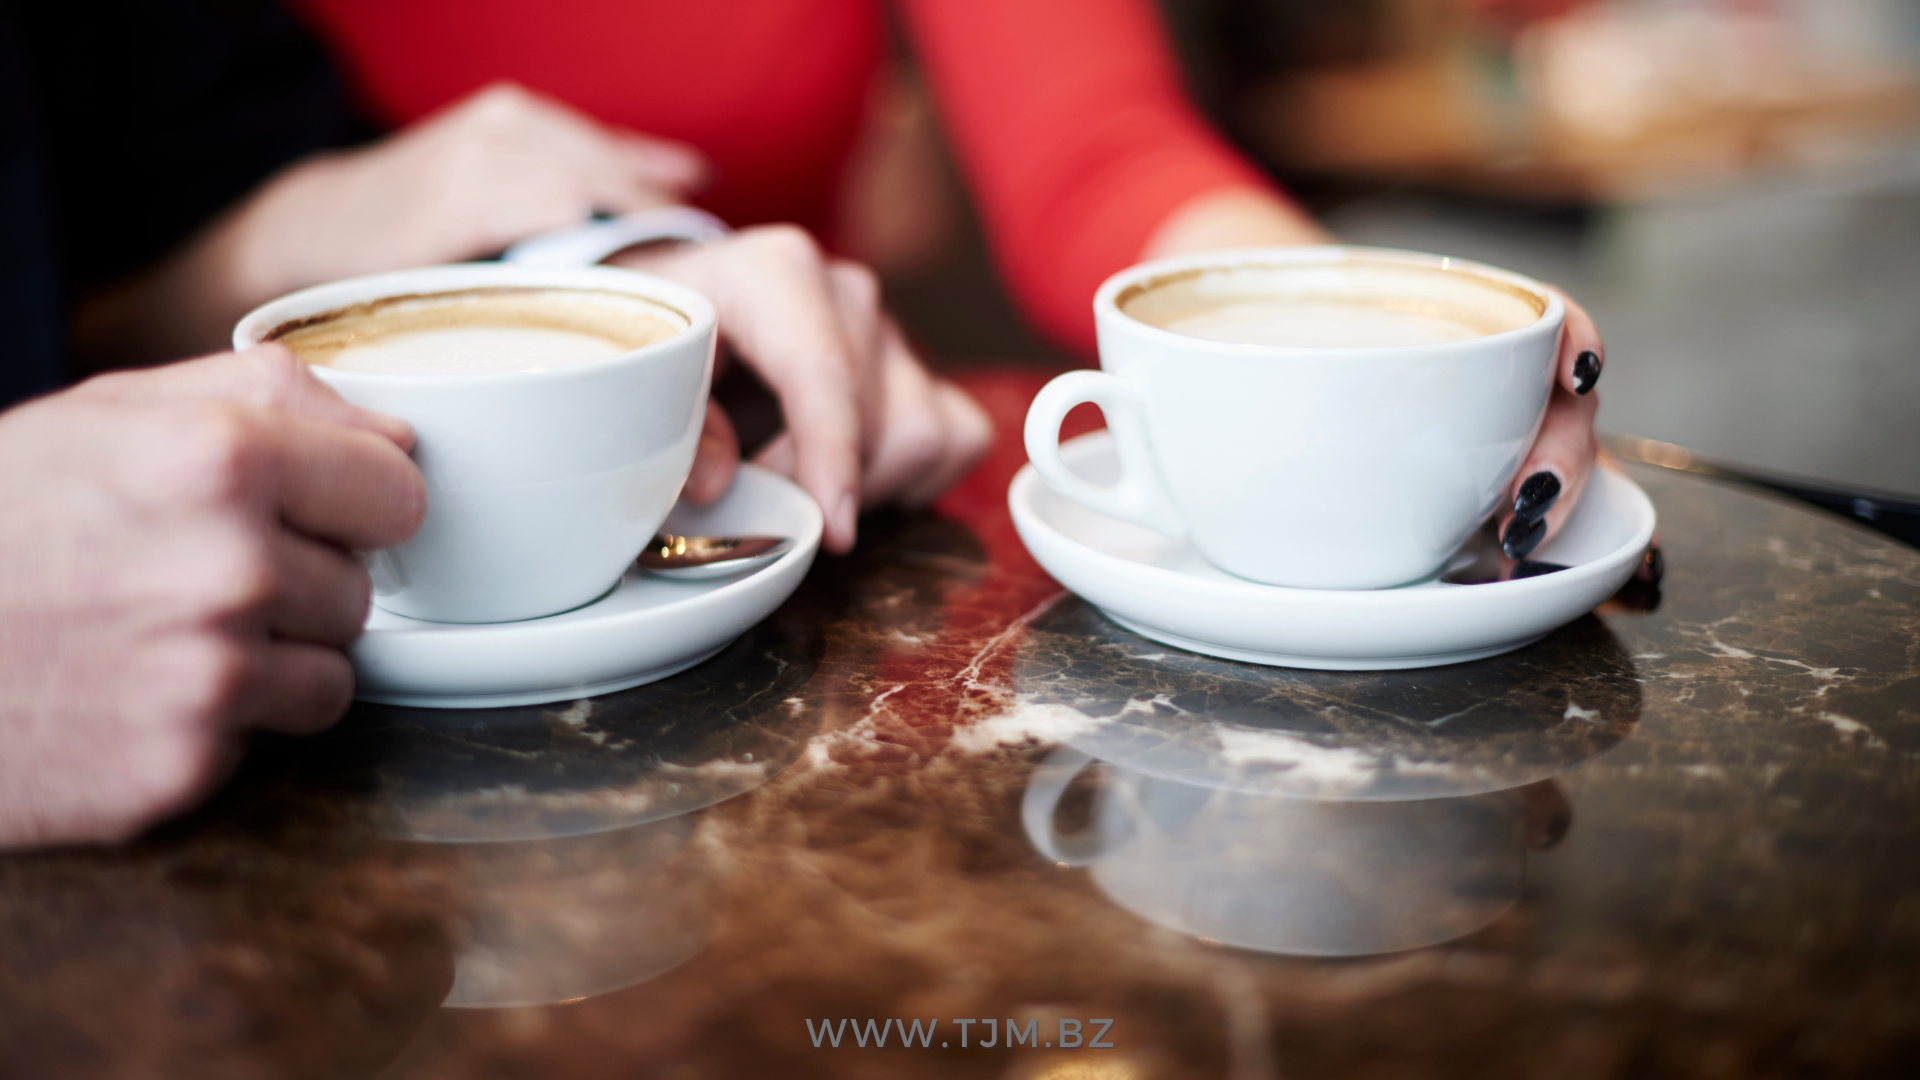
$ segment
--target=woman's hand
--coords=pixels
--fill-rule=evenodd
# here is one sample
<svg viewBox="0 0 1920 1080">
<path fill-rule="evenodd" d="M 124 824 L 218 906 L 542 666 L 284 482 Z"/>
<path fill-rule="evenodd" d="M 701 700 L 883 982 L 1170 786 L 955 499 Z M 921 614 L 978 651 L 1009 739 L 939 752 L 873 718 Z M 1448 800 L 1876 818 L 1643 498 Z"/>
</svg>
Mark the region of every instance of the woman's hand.
<svg viewBox="0 0 1920 1080">
<path fill-rule="evenodd" d="M 696 150 L 601 124 L 563 104 L 507 82 L 490 86 L 368 147 L 318 155 L 287 168 L 149 272 L 85 299 L 80 312 L 77 349 L 92 368 L 151 362 L 223 348 L 234 321 L 252 307 L 297 288 L 361 274 L 487 257 L 534 233 L 581 223 L 595 212 L 621 213 L 674 203 L 704 182 L 709 167 Z"/>
<path fill-rule="evenodd" d="M 1604 345 L 1590 317 L 1576 302 L 1562 294 L 1567 313 L 1556 363 L 1555 383 L 1542 427 L 1514 483 L 1511 498 L 1498 515 L 1503 554 L 1514 560 L 1523 559 L 1562 528 L 1579 500 L 1590 477 L 1599 450 L 1593 424 L 1599 401 L 1593 390 L 1604 364 Z"/>
<path fill-rule="evenodd" d="M 817 499 L 826 517 L 826 547 L 842 553 L 853 545 L 859 508 L 894 500 L 911 505 L 928 502 L 969 470 L 992 440 L 992 426 L 984 411 L 964 391 L 926 370 L 883 307 L 873 271 L 857 263 L 827 256 L 804 230 L 782 224 L 745 229 L 724 240 L 703 246 L 629 251 L 609 261 L 679 281 L 704 293 L 716 306 L 722 333 L 734 352 L 777 393 L 787 428 L 757 455 L 756 462 L 793 477 Z M 730 486 L 740 453 L 732 427 L 713 405 L 686 492 L 695 502 L 716 499 Z"/>
</svg>

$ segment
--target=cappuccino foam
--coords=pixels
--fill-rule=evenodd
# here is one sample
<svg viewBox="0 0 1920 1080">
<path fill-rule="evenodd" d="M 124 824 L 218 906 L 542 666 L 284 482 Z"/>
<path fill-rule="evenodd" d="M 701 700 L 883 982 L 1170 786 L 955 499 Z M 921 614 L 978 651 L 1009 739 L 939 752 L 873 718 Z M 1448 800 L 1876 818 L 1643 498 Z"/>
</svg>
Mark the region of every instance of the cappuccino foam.
<svg viewBox="0 0 1920 1080">
<path fill-rule="evenodd" d="M 1177 274 L 1139 286 L 1118 298 L 1121 311 L 1141 322 L 1190 337 L 1252 345 L 1311 348 L 1424 346 L 1485 336 L 1526 327 L 1544 314 L 1545 301 L 1525 289 L 1468 272 L 1381 261 L 1354 260 L 1331 264 L 1218 268 Z"/>
<path fill-rule="evenodd" d="M 616 292 L 554 288 L 488 288 L 449 293 L 386 298 L 286 324 L 267 335 L 267 340 L 280 341 L 306 363 L 343 370 L 400 375 L 466 375 L 542 371 L 573 366 L 617 356 L 674 337 L 688 324 L 676 311 L 640 297 Z"/>
</svg>

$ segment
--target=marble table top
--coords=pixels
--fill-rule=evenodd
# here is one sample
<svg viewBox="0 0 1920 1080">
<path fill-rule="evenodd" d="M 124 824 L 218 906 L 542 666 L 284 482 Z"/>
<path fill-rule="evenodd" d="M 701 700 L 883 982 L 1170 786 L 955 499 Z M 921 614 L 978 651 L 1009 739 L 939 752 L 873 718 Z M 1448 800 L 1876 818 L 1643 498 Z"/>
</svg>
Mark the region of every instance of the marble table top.
<svg viewBox="0 0 1920 1080">
<path fill-rule="evenodd" d="M 1656 467 L 1629 467 L 1658 505 L 1667 573 L 1660 594 L 1614 602 L 1518 654 L 1430 671 L 1337 674 L 1263 668 L 1174 652 L 1116 627 L 1040 573 L 1013 536 L 1003 496 L 1018 451 L 1012 445 L 930 512 L 870 516 L 855 555 L 822 561 L 788 605 L 713 661 L 661 683 L 584 702 L 464 713 L 360 705 L 326 735 L 258 740 L 240 774 L 207 805 L 127 846 L 0 857 L 0 1077 L 1100 1077 L 1104 1078 L 1920 1076 L 1920 551 L 1777 498 Z M 980 374 L 972 384 L 1010 432 L 1036 377 Z"/>
</svg>

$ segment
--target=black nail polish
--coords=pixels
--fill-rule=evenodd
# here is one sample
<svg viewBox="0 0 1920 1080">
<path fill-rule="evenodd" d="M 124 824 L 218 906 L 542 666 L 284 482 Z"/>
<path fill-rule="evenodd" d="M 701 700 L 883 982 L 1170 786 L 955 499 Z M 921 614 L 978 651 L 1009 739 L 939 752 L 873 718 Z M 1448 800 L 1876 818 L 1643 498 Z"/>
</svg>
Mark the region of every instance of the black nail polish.
<svg viewBox="0 0 1920 1080">
<path fill-rule="evenodd" d="M 1546 527 L 1544 521 L 1538 520 L 1530 521 L 1516 517 L 1509 524 L 1501 540 L 1502 549 L 1508 558 L 1516 560 L 1524 559 L 1544 538 Z"/>
<path fill-rule="evenodd" d="M 1655 545 L 1648 549 L 1634 575 L 1635 579 L 1650 585 L 1656 586 L 1660 584 L 1664 575 L 1664 557 L 1659 546 Z"/>
<path fill-rule="evenodd" d="M 1562 490 L 1559 478 L 1552 472 L 1543 470 L 1530 475 L 1521 486 L 1514 502 L 1513 511 L 1516 519 L 1531 523 L 1539 520 L 1553 507 Z"/>
<path fill-rule="evenodd" d="M 1576 393 L 1584 395 L 1591 391 L 1600 376 L 1601 370 L 1599 355 L 1594 351 L 1588 350 L 1580 353 L 1576 359 L 1573 370 L 1577 380 Z"/>
<path fill-rule="evenodd" d="M 1521 559 L 1514 568 L 1511 577 L 1516 580 L 1548 574 L 1568 569 L 1567 565 L 1549 562 Z"/>
</svg>

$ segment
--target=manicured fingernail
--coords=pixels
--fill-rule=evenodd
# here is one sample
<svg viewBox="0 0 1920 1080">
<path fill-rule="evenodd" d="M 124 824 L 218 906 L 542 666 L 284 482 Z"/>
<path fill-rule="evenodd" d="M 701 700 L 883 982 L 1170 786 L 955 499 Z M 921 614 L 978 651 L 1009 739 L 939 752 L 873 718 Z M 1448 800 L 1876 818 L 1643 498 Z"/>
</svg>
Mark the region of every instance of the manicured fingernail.
<svg viewBox="0 0 1920 1080">
<path fill-rule="evenodd" d="M 857 528 L 858 505 L 856 496 L 850 492 L 843 495 L 838 504 L 833 515 L 833 525 L 835 531 L 851 539 L 855 536 Z"/>
<path fill-rule="evenodd" d="M 1558 477 L 1550 471 L 1543 470 L 1530 475 L 1520 487 L 1513 506 L 1514 518 L 1532 523 L 1539 520 L 1553 507 L 1561 492 L 1562 486 Z"/>
<path fill-rule="evenodd" d="M 1502 550 L 1508 558 L 1516 560 L 1524 559 L 1543 540 L 1547 527 L 1543 520 L 1528 521 L 1517 517 L 1510 522 L 1501 539 Z"/>
<path fill-rule="evenodd" d="M 1512 574 L 1512 579 L 1517 580 L 1562 571 L 1570 568 L 1566 565 L 1551 562 L 1523 559 L 1516 564 Z"/>
<path fill-rule="evenodd" d="M 1592 349 L 1580 353 L 1576 359 L 1573 370 L 1577 380 L 1576 393 L 1584 395 L 1591 391 L 1600 376 L 1601 368 L 1599 355 Z"/>
</svg>

